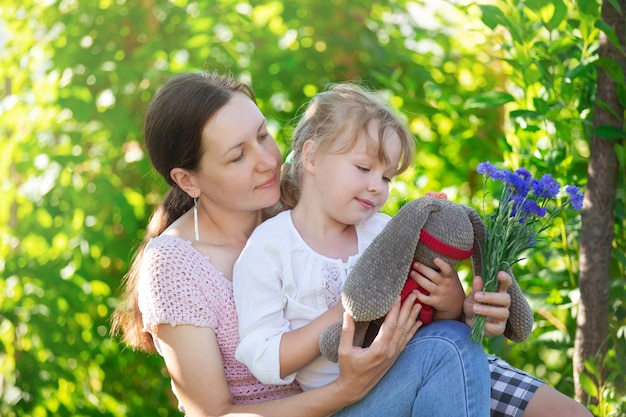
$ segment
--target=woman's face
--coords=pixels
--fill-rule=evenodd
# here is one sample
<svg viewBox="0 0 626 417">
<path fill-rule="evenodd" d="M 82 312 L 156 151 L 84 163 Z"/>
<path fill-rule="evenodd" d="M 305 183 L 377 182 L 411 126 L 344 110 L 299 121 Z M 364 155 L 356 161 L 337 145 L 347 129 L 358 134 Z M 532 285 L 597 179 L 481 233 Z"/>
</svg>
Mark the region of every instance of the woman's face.
<svg viewBox="0 0 626 417">
<path fill-rule="evenodd" d="M 199 170 L 196 175 L 202 192 L 202 203 L 219 206 L 234 211 L 255 211 L 268 207 L 277 202 L 280 196 L 279 182 L 280 178 L 281 156 L 274 139 L 268 131 L 265 118 L 252 100 L 242 93 L 235 93 L 228 103 L 222 108 L 207 122 L 202 133 L 203 149 Z"/>
</svg>

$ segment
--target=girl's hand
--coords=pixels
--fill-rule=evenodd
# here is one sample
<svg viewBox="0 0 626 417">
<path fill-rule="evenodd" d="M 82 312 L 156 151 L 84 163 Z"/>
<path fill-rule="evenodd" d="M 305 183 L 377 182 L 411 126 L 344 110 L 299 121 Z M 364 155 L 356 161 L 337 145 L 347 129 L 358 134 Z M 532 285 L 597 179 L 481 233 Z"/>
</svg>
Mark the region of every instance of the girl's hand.
<svg viewBox="0 0 626 417">
<path fill-rule="evenodd" d="M 475 314 L 480 314 L 486 316 L 485 331 L 485 337 L 490 337 L 500 335 L 505 331 L 506 325 L 509 315 L 509 308 L 511 303 L 511 299 L 507 291 L 512 283 L 512 278 L 507 272 L 500 271 L 497 276 L 500 283 L 498 292 L 482 292 L 483 282 L 481 276 L 476 276 L 473 281 L 472 290 L 466 298 L 463 304 L 463 310 L 465 317 L 465 323 L 471 327 L 473 322 L 473 318 Z"/>
<path fill-rule="evenodd" d="M 446 262 L 439 258 L 433 260 L 440 271 L 437 271 L 421 263 L 414 261 L 409 276 L 416 281 L 419 285 L 430 293 L 429 295 L 420 293 L 416 296 L 421 303 L 434 307 L 436 320 L 446 319 L 457 320 L 461 318 L 465 293 L 456 270 Z"/>
<path fill-rule="evenodd" d="M 353 346 L 355 327 L 354 321 L 348 313 L 344 313 L 342 332 L 338 351 L 340 375 L 335 383 L 339 385 L 343 394 L 352 401 L 356 401 L 364 397 L 378 382 L 393 364 L 421 325 L 421 321 L 417 320 L 422 305 L 415 304 L 416 296 L 415 291 L 409 294 L 401 306 L 399 297 L 385 318 L 377 336 L 369 347 L 365 348 Z"/>
</svg>

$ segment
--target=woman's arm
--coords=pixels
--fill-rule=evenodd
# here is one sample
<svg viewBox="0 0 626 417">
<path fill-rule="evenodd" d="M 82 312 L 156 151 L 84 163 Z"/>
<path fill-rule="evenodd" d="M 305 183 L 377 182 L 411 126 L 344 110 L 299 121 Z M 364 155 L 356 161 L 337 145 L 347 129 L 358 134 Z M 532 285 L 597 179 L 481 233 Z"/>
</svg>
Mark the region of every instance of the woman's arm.
<svg viewBox="0 0 626 417">
<path fill-rule="evenodd" d="M 363 398 L 382 377 L 395 361 L 419 327 L 420 322 L 416 320 L 420 306 L 412 306 L 416 296 L 411 294 L 402 307 L 398 301 L 387 316 L 376 339 L 368 349 L 351 346 L 354 335 L 354 321 L 345 313 L 339 351 L 340 376 L 333 383 L 291 397 L 249 405 L 235 405 L 227 385 L 221 357 L 215 336 L 212 329 L 192 326 L 172 326 L 164 324 L 158 325 L 158 336 L 160 348 L 177 394 L 184 407 L 187 416 L 225 416 L 231 414 L 257 416 L 321 417 L 330 415 Z"/>
</svg>

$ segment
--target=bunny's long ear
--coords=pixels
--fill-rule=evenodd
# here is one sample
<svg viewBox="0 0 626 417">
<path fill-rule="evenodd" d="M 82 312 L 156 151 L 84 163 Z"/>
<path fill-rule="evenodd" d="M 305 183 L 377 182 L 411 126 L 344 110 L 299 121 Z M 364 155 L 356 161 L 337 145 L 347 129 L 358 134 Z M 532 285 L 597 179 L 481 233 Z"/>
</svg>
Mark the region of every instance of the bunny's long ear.
<svg viewBox="0 0 626 417">
<path fill-rule="evenodd" d="M 506 337 L 515 342 L 521 342 L 527 339 L 532 331 L 534 320 L 532 311 L 522 291 L 511 270 L 507 270 L 512 279 L 512 283 L 507 292 L 508 292 L 511 298 L 510 313 L 504 333 Z M 475 238 L 475 242 L 474 253 L 472 257 L 473 274 L 482 276 L 483 256 L 487 230 L 484 223 L 475 210 L 467 207 L 467 212 L 474 228 Z"/>
<path fill-rule="evenodd" d="M 465 209 L 474 231 L 474 250 L 472 256 L 472 267 L 474 275 L 482 275 L 483 255 L 483 249 L 485 245 L 486 237 L 486 228 L 484 223 L 476 211 L 472 208 L 467 206 L 463 206 Z"/>
<path fill-rule="evenodd" d="M 345 310 L 357 321 L 371 321 L 385 316 L 391 308 L 399 295 L 408 275 L 417 244 L 419 240 L 421 230 L 431 212 L 441 208 L 441 203 L 436 198 L 425 196 L 408 203 L 400 209 L 363 253 L 347 278 L 342 293 L 342 300 Z"/>
</svg>

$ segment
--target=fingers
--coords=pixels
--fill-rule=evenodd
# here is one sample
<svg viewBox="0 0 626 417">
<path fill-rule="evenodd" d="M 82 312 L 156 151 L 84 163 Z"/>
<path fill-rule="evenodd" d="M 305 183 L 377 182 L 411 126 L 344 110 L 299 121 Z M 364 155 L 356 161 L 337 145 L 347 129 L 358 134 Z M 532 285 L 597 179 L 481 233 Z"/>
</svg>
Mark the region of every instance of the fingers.
<svg viewBox="0 0 626 417">
<path fill-rule="evenodd" d="M 499 292 L 506 292 L 508 289 L 512 284 L 512 277 L 507 273 L 503 271 L 500 271 L 497 276 L 498 279 L 500 283 L 499 288 Z"/>
<path fill-rule="evenodd" d="M 509 315 L 509 311 L 508 307 L 503 307 L 503 306 L 483 304 L 478 303 L 474 305 L 473 312 L 484 316 L 491 322 L 504 321 L 508 320 Z"/>
<path fill-rule="evenodd" d="M 422 324 L 418 319 L 419 313 L 421 309 L 421 304 L 415 304 L 416 298 L 415 292 L 408 295 L 401 305 L 399 300 L 393 306 L 385 318 L 377 336 L 371 346 L 373 348 L 377 344 L 391 349 L 389 353 L 395 355 L 400 353 Z"/>
<path fill-rule="evenodd" d="M 369 391 L 380 379 L 393 364 L 411 339 L 421 324 L 417 319 L 420 309 L 420 304 L 414 305 L 416 299 L 415 294 L 411 293 L 406 297 L 405 302 L 401 304 L 399 297 L 388 313 L 376 337 L 370 346 L 366 348 L 357 347 L 352 345 L 356 324 L 348 313 L 344 313 L 342 332 L 339 347 L 339 378 L 335 381 L 348 390 L 363 394 Z"/>
<path fill-rule="evenodd" d="M 439 258 L 435 258 L 434 262 L 439 271 L 414 260 L 412 267 L 409 273 L 410 277 L 426 290 L 433 293 L 438 287 L 442 287 L 446 290 L 452 286 L 457 286 L 462 287 L 457 271 L 447 263 Z"/>
<path fill-rule="evenodd" d="M 439 268 L 441 274 L 445 276 L 446 277 L 454 277 L 458 274 L 456 274 L 456 270 L 449 264 L 443 260 L 439 258 L 435 258 L 434 261 L 435 265 Z"/>
<path fill-rule="evenodd" d="M 485 323 L 485 337 L 491 337 L 502 334 L 505 330 L 507 321 L 509 316 L 509 312 L 508 308 L 495 307 L 483 305 L 481 306 L 484 310 L 486 318 Z"/>
<path fill-rule="evenodd" d="M 481 277 L 479 276 L 475 276 L 472 283 L 472 292 L 475 292 L 482 291 L 483 287 L 484 287 L 484 283 Z"/>
<path fill-rule="evenodd" d="M 464 304 L 465 322 L 470 326 L 475 314 L 486 316 L 485 333 L 486 338 L 501 334 L 504 332 L 509 315 L 509 309 L 511 302 L 511 298 L 507 291 L 512 284 L 512 277 L 506 272 L 500 271 L 497 276 L 499 283 L 499 288 L 497 292 L 483 292 L 484 283 L 483 279 L 479 276 L 474 277 L 470 294 L 466 297 Z"/>
<path fill-rule="evenodd" d="M 506 292 L 488 292 L 481 291 L 474 293 L 473 297 L 476 303 L 475 304 L 474 313 L 483 314 L 476 310 L 477 306 L 484 305 L 493 306 L 499 308 L 505 308 L 508 312 L 511 302 L 510 295 Z"/>
<path fill-rule="evenodd" d="M 355 330 L 355 323 L 352 317 L 346 311 L 343 314 L 342 330 L 341 332 L 338 350 L 338 354 L 347 353 L 352 349 L 353 345 Z"/>
<path fill-rule="evenodd" d="M 479 314 L 485 316 L 485 336 L 490 337 L 498 335 L 504 332 L 509 315 L 509 309 L 511 302 L 511 298 L 507 291 L 512 282 L 511 276 L 504 272 L 499 272 L 498 277 L 500 284 L 499 292 L 483 292 L 483 279 L 479 276 L 475 276 L 473 281 L 472 290 L 465 300 L 464 305 L 465 318 L 466 324 L 471 325 L 474 314 Z"/>
<path fill-rule="evenodd" d="M 475 295 L 482 290 L 483 286 L 483 282 L 480 276 L 474 276 L 471 289 L 469 293 L 465 298 L 463 304 L 463 312 L 465 316 L 465 321 L 470 327 L 472 324 L 474 313 L 473 307 L 476 302 Z"/>
<path fill-rule="evenodd" d="M 411 276 L 420 286 L 425 292 L 421 292 L 417 294 L 418 300 L 422 303 L 433 307 L 437 312 L 438 319 L 454 319 L 460 317 L 463 309 L 463 301 L 465 297 L 465 292 L 457 273 L 455 269 L 446 262 L 439 258 L 435 258 L 434 262 L 440 270 L 436 270 L 418 262 L 414 262 L 413 268 L 411 271 Z"/>
<path fill-rule="evenodd" d="M 451 279 L 453 278 L 458 279 L 458 275 L 455 269 L 446 262 L 439 258 L 435 258 L 434 262 L 439 270 L 434 269 L 418 261 L 414 261 L 411 266 L 410 274 L 415 280 L 420 274 L 433 282 L 438 283 L 446 278 Z"/>
</svg>

